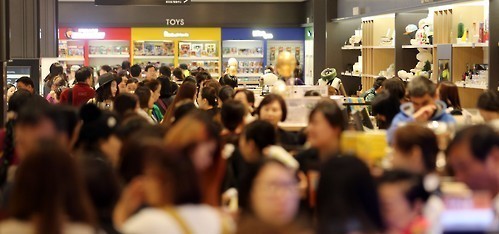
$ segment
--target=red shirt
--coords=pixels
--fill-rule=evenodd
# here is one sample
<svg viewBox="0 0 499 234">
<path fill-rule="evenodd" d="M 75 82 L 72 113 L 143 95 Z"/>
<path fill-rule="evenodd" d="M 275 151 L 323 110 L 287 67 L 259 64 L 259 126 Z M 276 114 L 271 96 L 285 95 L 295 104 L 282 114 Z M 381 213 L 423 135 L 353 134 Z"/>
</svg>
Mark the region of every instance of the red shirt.
<svg viewBox="0 0 499 234">
<path fill-rule="evenodd" d="M 72 90 L 72 106 L 78 107 L 83 105 L 85 104 L 91 99 L 95 96 L 95 90 L 85 83 L 77 83 L 72 89 L 67 89 L 62 92 L 60 99 L 60 103 L 64 104 L 68 104 L 70 103 L 68 99 L 69 93 L 70 90 Z"/>
</svg>

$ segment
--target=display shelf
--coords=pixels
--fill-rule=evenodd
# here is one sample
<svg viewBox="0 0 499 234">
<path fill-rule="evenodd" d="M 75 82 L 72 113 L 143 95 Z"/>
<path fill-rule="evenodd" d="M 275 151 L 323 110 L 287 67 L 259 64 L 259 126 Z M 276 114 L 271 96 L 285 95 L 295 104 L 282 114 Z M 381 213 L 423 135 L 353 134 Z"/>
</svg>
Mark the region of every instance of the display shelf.
<svg viewBox="0 0 499 234">
<path fill-rule="evenodd" d="M 130 56 L 129 54 L 113 55 L 106 55 L 98 54 L 92 55 L 93 54 L 89 55 L 89 58 L 129 58 Z"/>
<path fill-rule="evenodd" d="M 348 73 L 342 72 L 341 75 L 345 76 L 358 77 L 362 77 L 363 75 L 362 74 L 358 74 Z"/>
<path fill-rule="evenodd" d="M 363 48 L 368 49 L 395 49 L 395 46 L 363 46 Z"/>
<path fill-rule="evenodd" d="M 360 50 L 364 47 L 362 46 L 348 46 L 346 45 L 341 48 L 343 50 Z"/>
<path fill-rule="evenodd" d="M 174 59 L 174 56 L 135 56 L 132 58 L 137 59 Z"/>
<path fill-rule="evenodd" d="M 257 58 L 264 58 L 264 56 L 262 55 L 240 55 L 228 54 L 224 54 L 223 57 L 224 59 L 237 58 L 250 58 L 248 59 Z"/>
<path fill-rule="evenodd" d="M 459 43 L 451 45 L 455 48 L 467 48 L 484 47 L 489 47 L 488 43 Z"/>
<path fill-rule="evenodd" d="M 242 73 L 237 75 L 240 77 L 260 77 L 264 75 L 261 73 Z"/>
<path fill-rule="evenodd" d="M 69 58 L 65 57 L 67 58 L 58 58 L 59 61 L 74 61 L 78 62 L 85 61 L 85 58 L 84 57 L 78 58 Z"/>
<path fill-rule="evenodd" d="M 405 49 L 421 49 L 419 48 L 427 49 L 431 49 L 437 46 L 435 45 L 402 45 L 402 48 Z"/>
<path fill-rule="evenodd" d="M 460 88 L 466 88 L 475 89 L 488 90 L 488 87 L 484 85 L 471 84 L 462 82 L 455 82 L 456 86 Z"/>
<path fill-rule="evenodd" d="M 219 57 L 180 57 L 177 59 L 182 60 L 219 60 Z"/>
</svg>

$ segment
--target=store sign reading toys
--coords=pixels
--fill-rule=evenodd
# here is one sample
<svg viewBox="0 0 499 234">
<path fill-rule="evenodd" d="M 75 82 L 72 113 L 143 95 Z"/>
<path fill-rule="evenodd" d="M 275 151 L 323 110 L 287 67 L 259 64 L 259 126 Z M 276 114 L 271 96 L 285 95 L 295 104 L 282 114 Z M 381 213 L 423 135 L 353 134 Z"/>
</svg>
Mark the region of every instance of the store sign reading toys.
<svg viewBox="0 0 499 234">
<path fill-rule="evenodd" d="M 192 0 L 95 0 L 95 5 L 140 5 L 144 6 L 173 5 L 190 5 L 191 1 Z"/>
</svg>

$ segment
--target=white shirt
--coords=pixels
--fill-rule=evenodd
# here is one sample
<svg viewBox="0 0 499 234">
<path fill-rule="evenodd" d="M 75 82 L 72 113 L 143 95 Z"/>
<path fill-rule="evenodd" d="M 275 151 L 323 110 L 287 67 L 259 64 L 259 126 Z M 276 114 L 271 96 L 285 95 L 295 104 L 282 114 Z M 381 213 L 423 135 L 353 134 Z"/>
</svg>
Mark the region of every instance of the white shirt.
<svg viewBox="0 0 499 234">
<path fill-rule="evenodd" d="M 3 234 L 35 234 L 36 230 L 32 223 L 24 221 L 13 219 L 9 219 L 0 223 L 0 233 Z M 96 229 L 95 229 L 88 225 L 79 223 L 66 223 L 63 227 L 62 234 L 95 234 Z"/>
<path fill-rule="evenodd" d="M 127 220 L 123 226 L 122 233 L 127 234 L 183 234 L 183 230 L 176 220 L 165 210 L 157 208 L 145 208 L 138 213 Z M 218 234 L 222 233 L 222 217 L 219 211 L 207 205 L 183 205 L 175 208 L 176 211 L 190 229 L 191 233 L 214 234 Z"/>
</svg>

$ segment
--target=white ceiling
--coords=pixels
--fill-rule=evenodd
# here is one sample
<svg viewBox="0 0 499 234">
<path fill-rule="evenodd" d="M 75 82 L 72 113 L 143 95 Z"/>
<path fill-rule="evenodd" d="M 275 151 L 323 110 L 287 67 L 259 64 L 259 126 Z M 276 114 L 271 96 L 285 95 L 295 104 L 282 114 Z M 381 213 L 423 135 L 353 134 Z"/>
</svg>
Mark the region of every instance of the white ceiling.
<svg viewBox="0 0 499 234">
<path fill-rule="evenodd" d="M 192 2 L 303 2 L 308 0 L 192 0 Z M 94 0 L 59 0 L 59 2 L 94 2 Z"/>
</svg>

